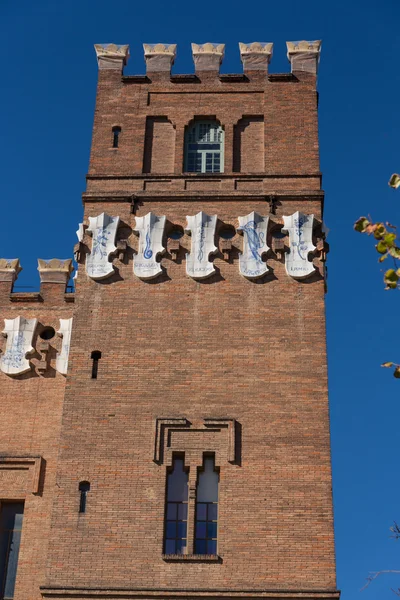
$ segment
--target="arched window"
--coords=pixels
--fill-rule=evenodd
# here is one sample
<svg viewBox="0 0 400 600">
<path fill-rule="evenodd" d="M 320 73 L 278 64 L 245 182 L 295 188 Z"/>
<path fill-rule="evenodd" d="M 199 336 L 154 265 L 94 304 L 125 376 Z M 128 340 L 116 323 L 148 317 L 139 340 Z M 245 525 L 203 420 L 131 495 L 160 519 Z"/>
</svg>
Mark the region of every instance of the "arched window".
<svg viewBox="0 0 400 600">
<path fill-rule="evenodd" d="M 224 132 L 221 126 L 215 121 L 194 121 L 187 131 L 185 142 L 185 172 L 211 173 L 219 173 L 223 172 L 223 164 Z"/>
<path fill-rule="evenodd" d="M 218 504 L 218 496 L 219 474 L 215 467 L 215 461 L 214 457 L 205 455 L 203 467 L 199 472 L 197 485 L 196 508 L 195 552 L 200 555 L 217 555 L 217 549 Z"/>
<path fill-rule="evenodd" d="M 173 468 L 168 472 L 167 481 L 167 497 L 165 519 L 165 554 L 184 554 L 187 543 L 187 524 L 188 502 L 188 471 L 185 467 L 183 457 L 175 457 L 173 461 Z"/>
</svg>

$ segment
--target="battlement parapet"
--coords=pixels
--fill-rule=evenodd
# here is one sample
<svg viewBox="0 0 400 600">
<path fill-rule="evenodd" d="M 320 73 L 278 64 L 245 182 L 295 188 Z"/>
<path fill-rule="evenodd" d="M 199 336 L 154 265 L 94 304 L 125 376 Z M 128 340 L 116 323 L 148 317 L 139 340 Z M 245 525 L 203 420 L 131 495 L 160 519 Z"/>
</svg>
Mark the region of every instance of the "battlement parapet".
<svg viewBox="0 0 400 600">
<path fill-rule="evenodd" d="M 287 41 L 287 57 L 291 64 L 291 72 L 311 74 L 316 76 L 319 62 L 321 47 L 321 40 L 309 41 Z M 177 44 L 166 43 L 143 44 L 146 67 L 146 75 L 161 74 L 162 78 L 169 77 L 177 54 Z M 251 42 L 247 43 L 239 42 L 240 55 L 243 66 L 244 73 L 258 73 L 258 77 L 262 74 L 267 76 L 269 66 L 273 53 L 273 42 Z M 225 44 L 208 42 L 203 44 L 191 43 L 192 53 L 196 75 L 205 77 L 207 73 L 218 74 L 225 54 Z M 100 70 L 116 70 L 122 72 L 129 58 L 129 46 L 113 44 L 95 44 L 98 65 Z M 142 76 L 129 76 L 138 81 L 143 79 L 143 83 L 149 83 L 153 79 Z M 178 76 L 174 75 L 174 81 Z"/>
</svg>

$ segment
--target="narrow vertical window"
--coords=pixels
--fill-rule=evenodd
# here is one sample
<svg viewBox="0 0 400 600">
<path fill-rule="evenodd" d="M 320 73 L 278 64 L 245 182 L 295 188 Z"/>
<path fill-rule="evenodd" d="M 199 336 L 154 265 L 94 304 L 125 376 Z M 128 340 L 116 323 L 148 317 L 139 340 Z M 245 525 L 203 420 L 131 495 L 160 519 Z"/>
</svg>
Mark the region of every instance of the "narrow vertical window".
<svg viewBox="0 0 400 600">
<path fill-rule="evenodd" d="M 185 169 L 187 172 L 210 173 L 219 173 L 223 172 L 224 131 L 220 125 L 215 121 L 195 121 L 190 127 L 186 133 L 185 146 Z"/>
<path fill-rule="evenodd" d="M 121 131 L 121 127 L 117 126 L 116 126 L 112 128 L 113 136 L 113 148 L 118 148 L 119 146 L 119 138 Z"/>
<path fill-rule="evenodd" d="M 167 474 L 167 493 L 165 525 L 165 554 L 184 554 L 187 546 L 187 525 L 188 503 L 188 471 L 185 467 L 183 458 L 174 458 L 172 470 Z"/>
<path fill-rule="evenodd" d="M 79 482 L 80 502 L 79 509 L 79 513 L 86 513 L 87 495 L 90 490 L 90 483 L 86 481 Z"/>
<path fill-rule="evenodd" d="M 215 467 L 215 461 L 214 457 L 205 455 L 204 459 L 203 468 L 199 471 L 197 488 L 196 503 L 196 518 L 195 541 L 195 553 L 202 555 L 217 555 L 217 536 L 218 514 L 218 495 L 219 475 Z"/>
<path fill-rule="evenodd" d="M 8 503 L 2 503 L 0 509 L 0 597 L 9 600 L 14 599 L 14 593 L 18 562 L 24 507 L 24 502 Z"/>
<path fill-rule="evenodd" d="M 92 351 L 91 355 L 92 363 L 92 376 L 91 374 L 92 379 L 97 379 L 98 371 L 98 364 L 101 357 L 101 352 L 99 351 Z"/>
</svg>

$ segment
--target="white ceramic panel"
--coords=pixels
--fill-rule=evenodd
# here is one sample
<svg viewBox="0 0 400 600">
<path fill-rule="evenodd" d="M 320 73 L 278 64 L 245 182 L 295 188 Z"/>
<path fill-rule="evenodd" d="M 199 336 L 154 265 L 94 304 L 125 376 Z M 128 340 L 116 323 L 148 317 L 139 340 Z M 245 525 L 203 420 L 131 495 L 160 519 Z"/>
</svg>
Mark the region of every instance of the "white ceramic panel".
<svg viewBox="0 0 400 600">
<path fill-rule="evenodd" d="M 78 229 L 76 232 L 77 237 L 79 242 L 81 242 L 83 241 L 84 233 L 84 228 L 83 223 L 79 223 L 78 225 Z"/>
<path fill-rule="evenodd" d="M 136 224 L 133 231 L 139 233 L 139 244 L 138 253 L 134 259 L 134 274 L 143 279 L 150 279 L 155 277 L 162 272 L 161 264 L 156 259 L 158 254 L 164 253 L 165 249 L 163 245 L 163 239 L 166 217 L 164 216 L 157 216 L 150 212 L 143 217 L 136 217 Z"/>
<path fill-rule="evenodd" d="M 239 255 L 239 270 L 242 275 L 250 279 L 255 279 L 261 277 L 270 270 L 267 264 L 262 260 L 261 256 L 269 250 L 267 243 L 267 232 L 269 217 L 264 217 L 253 211 L 247 215 L 239 218 L 239 225 L 238 230 L 243 231 L 243 253 Z"/>
<path fill-rule="evenodd" d="M 2 371 L 10 376 L 17 375 L 30 371 L 31 367 L 27 355 L 33 352 L 32 341 L 37 323 L 37 319 L 26 319 L 22 317 L 17 317 L 14 319 L 4 319 L 5 325 L 3 332 L 7 336 L 6 341 L 6 348 L 1 358 L 0 366 Z"/>
<path fill-rule="evenodd" d="M 315 271 L 315 267 L 308 257 L 309 253 L 316 249 L 312 242 L 313 227 L 314 215 L 307 215 L 298 211 L 290 216 L 283 216 L 284 224 L 282 231 L 289 234 L 289 252 L 285 254 L 285 264 L 287 273 L 294 278 L 304 278 L 310 275 Z"/>
<path fill-rule="evenodd" d="M 66 375 L 67 374 L 71 335 L 73 318 L 72 317 L 68 319 L 60 319 L 60 328 L 57 333 L 62 337 L 62 341 L 61 352 L 57 354 L 56 361 L 56 370 L 62 374 Z"/>
<path fill-rule="evenodd" d="M 115 272 L 112 264 L 109 260 L 109 255 L 116 251 L 115 241 L 119 220 L 118 216 L 114 217 L 110 216 L 105 213 L 103 213 L 96 217 L 89 217 L 89 226 L 86 232 L 91 232 L 92 236 L 92 249 L 86 260 L 86 270 L 88 275 L 93 279 L 98 280 L 106 278 L 110 276 Z"/>
<path fill-rule="evenodd" d="M 201 211 L 196 216 L 187 216 L 187 224 L 186 231 L 191 233 L 191 252 L 186 254 L 186 271 L 189 276 L 196 279 L 206 278 L 215 273 L 215 269 L 213 263 L 209 261 L 210 254 L 214 253 L 218 250 L 214 244 L 217 215 L 210 216 Z"/>
</svg>

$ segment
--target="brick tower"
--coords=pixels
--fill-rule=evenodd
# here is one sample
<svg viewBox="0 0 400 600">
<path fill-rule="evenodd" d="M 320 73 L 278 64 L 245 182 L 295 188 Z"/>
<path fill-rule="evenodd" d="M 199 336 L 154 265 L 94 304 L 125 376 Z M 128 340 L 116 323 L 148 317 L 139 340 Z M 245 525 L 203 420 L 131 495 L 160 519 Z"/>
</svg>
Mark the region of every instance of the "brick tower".
<svg viewBox="0 0 400 600">
<path fill-rule="evenodd" d="M 145 45 L 146 75 L 123 76 L 128 46 L 96 45 L 99 77 L 89 173 L 75 255 L 78 265 L 75 294 L 65 292 L 72 269 L 71 260 L 39 261 L 40 294 L 22 294 L 11 291 L 20 269 L 18 260 L 0 260 L 0 295 L 4 332 L 1 344 L 0 501 L 0 597 L 18 600 L 61 599 L 144 599 L 336 599 L 327 383 L 324 303 L 325 245 L 322 224 L 323 195 L 319 167 L 316 80 L 320 42 L 287 43 L 292 73 L 268 74 L 273 44 L 239 44 L 244 74 L 220 75 L 224 44 L 192 44 L 195 74 L 171 75 L 176 45 Z"/>
</svg>

